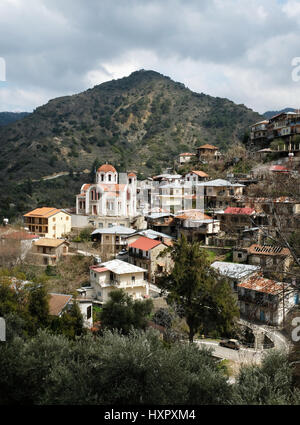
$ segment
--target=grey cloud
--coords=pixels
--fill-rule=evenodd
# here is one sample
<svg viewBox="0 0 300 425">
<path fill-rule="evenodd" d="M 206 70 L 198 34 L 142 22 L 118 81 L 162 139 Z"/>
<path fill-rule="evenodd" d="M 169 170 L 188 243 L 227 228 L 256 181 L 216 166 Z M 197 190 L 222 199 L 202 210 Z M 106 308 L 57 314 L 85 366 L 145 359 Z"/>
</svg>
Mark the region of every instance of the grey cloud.
<svg viewBox="0 0 300 425">
<path fill-rule="evenodd" d="M 0 5 L 0 55 L 6 58 L 8 79 L 15 85 L 27 91 L 42 90 L 58 96 L 87 89 L 84 77 L 90 70 L 101 69 L 105 75 L 104 63 L 116 61 L 131 51 L 140 49 L 152 52 L 163 61 L 168 60 L 169 65 L 175 57 L 176 63 L 180 60 L 190 59 L 200 63 L 238 67 L 241 72 L 251 70 L 263 75 L 269 75 L 270 85 L 279 84 L 283 86 L 290 86 L 290 81 L 287 77 L 291 57 L 300 55 L 297 51 L 299 29 L 297 20 L 288 16 L 282 12 L 282 5 L 275 0 L 249 0 L 245 8 L 245 0 L 165 0 L 88 0 L 28 0 L 14 4 L 9 2 Z M 290 41 L 285 45 L 284 40 Z"/>
</svg>

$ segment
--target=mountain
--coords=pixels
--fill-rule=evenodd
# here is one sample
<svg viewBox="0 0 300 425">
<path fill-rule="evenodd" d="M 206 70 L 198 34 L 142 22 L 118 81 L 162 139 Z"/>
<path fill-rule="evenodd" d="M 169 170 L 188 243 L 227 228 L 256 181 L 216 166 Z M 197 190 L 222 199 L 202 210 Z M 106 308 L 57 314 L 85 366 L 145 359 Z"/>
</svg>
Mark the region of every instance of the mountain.
<svg viewBox="0 0 300 425">
<path fill-rule="evenodd" d="M 36 205 L 49 204 L 58 207 L 73 206 L 84 175 L 78 173 L 94 168 L 93 163 L 97 158 L 99 163 L 109 161 L 120 171 L 132 170 L 139 173 L 139 178 L 160 173 L 163 168 L 172 166 L 177 155 L 181 152 L 194 151 L 197 146 L 207 143 L 214 144 L 224 150 L 242 138 L 251 124 L 261 120 L 262 116 L 243 105 L 238 105 L 229 100 L 193 92 L 180 83 L 153 71 L 140 70 L 124 78 L 107 82 L 79 94 L 57 98 L 38 108 L 34 112 L 22 119 L 0 128 L 0 178 L 3 183 L 0 187 L 0 211 L 2 206 L 2 215 L 12 216 Z M 78 180 L 75 185 L 73 178 L 67 176 L 41 183 L 37 182 L 42 177 L 63 171 L 70 171 Z M 86 183 L 89 176 L 85 175 Z"/>
<path fill-rule="evenodd" d="M 0 126 L 2 126 L 10 124 L 27 116 L 30 113 L 24 112 L 15 113 L 13 112 L 0 112 Z"/>
<path fill-rule="evenodd" d="M 281 110 L 275 111 L 268 111 L 263 114 L 263 115 L 265 119 L 269 119 L 276 115 L 281 113 L 284 112 L 295 112 L 295 109 L 291 108 L 286 108 Z"/>
</svg>

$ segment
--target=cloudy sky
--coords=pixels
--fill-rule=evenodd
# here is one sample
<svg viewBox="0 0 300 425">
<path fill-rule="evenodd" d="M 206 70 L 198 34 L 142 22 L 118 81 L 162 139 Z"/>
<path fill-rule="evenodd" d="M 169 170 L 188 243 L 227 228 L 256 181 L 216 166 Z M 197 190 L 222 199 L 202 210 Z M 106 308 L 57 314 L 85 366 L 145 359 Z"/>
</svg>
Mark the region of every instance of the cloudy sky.
<svg viewBox="0 0 300 425">
<path fill-rule="evenodd" d="M 230 99 L 237 103 L 242 103 L 259 112 L 287 107 L 300 107 L 300 71 L 296 67 L 300 58 L 300 0 L 0 0 L 0 57 L 6 61 L 6 81 L 0 81 L 0 111 L 29 111 L 55 97 L 79 92 L 105 81 L 126 76 L 138 69 L 152 69 L 183 83 L 192 90 Z M 4 61 L 0 59 L 0 80 L 4 80 Z"/>
</svg>

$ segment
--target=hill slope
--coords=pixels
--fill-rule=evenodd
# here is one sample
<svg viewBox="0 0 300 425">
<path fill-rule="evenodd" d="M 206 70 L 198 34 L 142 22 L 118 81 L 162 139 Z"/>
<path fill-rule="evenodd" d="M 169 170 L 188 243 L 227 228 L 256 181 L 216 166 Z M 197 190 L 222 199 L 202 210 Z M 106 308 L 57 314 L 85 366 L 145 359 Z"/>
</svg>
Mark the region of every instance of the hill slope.
<svg viewBox="0 0 300 425">
<path fill-rule="evenodd" d="M 237 105 L 228 100 L 195 93 L 155 71 L 138 71 L 127 77 L 102 84 L 76 95 L 57 98 L 38 108 L 31 114 L 20 120 L 0 128 L 0 180 L 0 222 L 4 216 L 13 219 L 38 206 L 46 205 L 60 207 L 75 206 L 75 196 L 84 182 L 93 181 L 93 173 L 87 175 L 83 170 L 92 170 L 95 159 L 101 162 L 108 161 L 117 167 L 118 171 L 134 170 L 140 174 L 139 178 L 159 173 L 165 166 L 171 166 L 178 153 L 186 151 L 194 151 L 195 147 L 205 143 L 215 144 L 224 149 L 243 136 L 249 125 L 262 119 L 260 115 L 242 105 Z M 69 175 L 50 180 L 41 181 L 41 177 L 48 176 L 63 171 L 70 171 Z"/>
<path fill-rule="evenodd" d="M 212 97 L 208 95 L 195 93 L 157 72 L 140 70 L 127 77 L 101 84 L 80 94 L 57 98 L 38 108 L 27 117 L 8 126 L 0 128 L 0 177 L 11 180 L 41 177 L 55 172 L 71 170 L 77 171 L 90 168 L 96 156 L 100 161 L 110 161 L 120 170 L 131 169 L 148 174 L 160 172 L 161 168 L 172 164 L 177 154 L 183 151 L 188 151 L 203 143 L 212 143 L 224 148 L 243 136 L 245 130 L 250 124 L 259 120 L 261 116 L 242 105 L 237 105 L 226 99 Z"/>
</svg>

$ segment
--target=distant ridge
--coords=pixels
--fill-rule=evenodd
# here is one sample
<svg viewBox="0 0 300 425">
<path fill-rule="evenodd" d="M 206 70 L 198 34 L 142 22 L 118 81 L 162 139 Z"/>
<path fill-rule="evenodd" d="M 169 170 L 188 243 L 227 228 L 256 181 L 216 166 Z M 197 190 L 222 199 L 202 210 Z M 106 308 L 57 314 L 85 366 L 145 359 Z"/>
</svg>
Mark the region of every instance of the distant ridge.
<svg viewBox="0 0 300 425">
<path fill-rule="evenodd" d="M 0 178 L 23 181 L 29 178 L 34 179 L 68 170 L 81 171 L 90 168 L 97 157 L 101 163 L 107 161 L 113 164 L 121 172 L 132 168 L 143 175 L 158 175 L 164 168 L 172 166 L 177 155 L 182 152 L 194 152 L 197 146 L 208 143 L 225 150 L 230 146 L 243 138 L 250 125 L 262 119 L 262 116 L 243 105 L 238 105 L 227 99 L 193 92 L 180 83 L 154 71 L 139 70 L 126 77 L 104 83 L 78 94 L 56 98 L 39 107 L 32 113 L 12 124 L 0 127 Z"/>
<path fill-rule="evenodd" d="M 31 113 L 25 112 L 0 112 L 0 126 L 2 126 L 10 124 L 18 120 L 22 119 L 30 114 Z"/>
<path fill-rule="evenodd" d="M 281 110 L 275 111 L 268 111 L 263 114 L 263 116 L 267 119 L 269 119 L 278 114 L 284 112 L 295 112 L 295 109 L 291 108 L 286 108 Z"/>
</svg>

